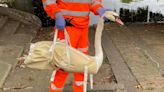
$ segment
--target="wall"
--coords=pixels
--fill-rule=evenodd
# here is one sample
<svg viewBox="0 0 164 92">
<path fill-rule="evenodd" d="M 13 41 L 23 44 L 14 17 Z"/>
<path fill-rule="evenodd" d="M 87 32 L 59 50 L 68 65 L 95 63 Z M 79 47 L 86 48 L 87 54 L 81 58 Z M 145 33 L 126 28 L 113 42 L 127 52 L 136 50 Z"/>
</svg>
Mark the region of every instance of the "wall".
<svg viewBox="0 0 164 92">
<path fill-rule="evenodd" d="M 118 14 L 121 8 L 132 10 L 137 11 L 138 8 L 141 8 L 149 6 L 149 12 L 158 13 L 163 14 L 164 16 L 164 0 L 103 0 L 103 5 L 108 8 L 110 8 L 117 11 Z M 92 13 L 91 16 L 90 25 L 98 23 L 97 22 L 98 17 L 95 17 Z M 149 15 L 148 16 L 149 18 Z"/>
</svg>

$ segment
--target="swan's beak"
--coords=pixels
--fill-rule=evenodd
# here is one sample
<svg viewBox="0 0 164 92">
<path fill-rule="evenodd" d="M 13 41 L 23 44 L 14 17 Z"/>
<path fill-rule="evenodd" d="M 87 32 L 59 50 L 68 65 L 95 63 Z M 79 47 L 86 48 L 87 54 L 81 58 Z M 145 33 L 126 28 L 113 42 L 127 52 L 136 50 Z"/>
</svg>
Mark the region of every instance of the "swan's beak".
<svg viewBox="0 0 164 92">
<path fill-rule="evenodd" d="M 121 25 L 125 25 L 124 24 L 121 20 L 120 18 L 116 18 L 115 21 Z"/>
</svg>

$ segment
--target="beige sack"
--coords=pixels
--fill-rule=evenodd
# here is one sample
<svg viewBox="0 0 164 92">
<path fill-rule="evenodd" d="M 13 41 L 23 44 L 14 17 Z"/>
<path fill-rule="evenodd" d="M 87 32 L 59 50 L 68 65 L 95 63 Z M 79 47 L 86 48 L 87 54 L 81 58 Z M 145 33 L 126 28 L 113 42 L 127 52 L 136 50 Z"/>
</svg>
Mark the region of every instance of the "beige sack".
<svg viewBox="0 0 164 92">
<path fill-rule="evenodd" d="M 50 60 L 50 55 L 51 55 L 49 51 L 50 45 L 51 47 L 52 42 L 48 41 L 41 41 L 43 42 L 38 42 L 34 44 L 31 44 L 29 54 L 26 58 L 24 62 L 25 63 L 27 67 L 39 69 L 47 69 L 52 70 L 54 67 L 49 63 L 51 59 Z"/>
<path fill-rule="evenodd" d="M 55 65 L 60 68 L 61 68 L 66 71 L 73 72 L 84 72 L 84 66 L 88 66 L 89 73 L 97 73 L 97 66 L 95 61 L 92 60 L 94 59 L 89 59 L 93 57 L 91 57 L 80 52 L 75 49 L 70 47 L 70 53 L 71 57 L 70 61 L 71 61 L 69 64 L 68 58 L 66 52 L 62 52 L 67 50 L 64 44 L 65 43 L 58 43 L 55 45 L 55 49 L 54 52 L 55 52 L 53 56 L 53 60 L 51 62 L 51 55 L 49 51 L 50 47 L 51 47 L 52 43 L 51 41 L 40 41 L 42 42 L 38 42 L 32 45 L 35 46 L 31 48 L 32 53 L 30 54 L 29 54 L 24 63 L 29 67 L 31 68 L 42 69 L 50 69 L 50 70 L 55 68 Z M 81 58 L 81 56 L 83 57 L 85 58 Z"/>
</svg>

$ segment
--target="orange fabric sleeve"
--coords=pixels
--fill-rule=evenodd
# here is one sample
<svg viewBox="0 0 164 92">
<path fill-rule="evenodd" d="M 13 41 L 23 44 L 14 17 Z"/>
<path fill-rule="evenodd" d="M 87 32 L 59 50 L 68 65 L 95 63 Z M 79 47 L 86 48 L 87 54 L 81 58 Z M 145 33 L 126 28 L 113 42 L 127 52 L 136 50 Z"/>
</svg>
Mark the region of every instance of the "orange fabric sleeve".
<svg viewBox="0 0 164 92">
<path fill-rule="evenodd" d="M 91 11 L 96 15 L 98 15 L 97 10 L 98 9 L 103 7 L 101 3 L 102 3 L 102 0 L 94 0 L 92 3 L 91 7 Z"/>
<path fill-rule="evenodd" d="M 60 8 L 56 5 L 58 4 L 47 4 L 49 5 L 45 5 L 44 8 L 44 9 L 49 16 L 53 19 L 55 18 L 55 14 L 56 12 L 60 12 Z M 44 4 L 46 1 L 47 0 L 42 0 L 43 4 L 44 6 Z"/>
</svg>

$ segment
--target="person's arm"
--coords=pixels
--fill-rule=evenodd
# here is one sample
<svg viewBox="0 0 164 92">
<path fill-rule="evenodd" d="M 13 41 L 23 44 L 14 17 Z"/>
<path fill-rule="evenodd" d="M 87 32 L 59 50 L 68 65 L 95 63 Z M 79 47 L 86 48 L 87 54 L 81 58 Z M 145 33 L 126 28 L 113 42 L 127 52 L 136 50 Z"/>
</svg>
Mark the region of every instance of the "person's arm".
<svg viewBox="0 0 164 92">
<path fill-rule="evenodd" d="M 60 30 L 64 30 L 64 28 L 66 24 L 63 16 L 60 12 L 60 8 L 57 6 L 56 1 L 57 0 L 42 0 L 43 5 L 44 9 L 46 12 L 51 18 L 56 20 L 55 23 L 56 28 Z"/>
<path fill-rule="evenodd" d="M 91 4 L 91 11 L 96 15 L 100 15 L 98 13 L 98 9 L 101 8 L 103 8 L 102 3 L 102 1 L 100 0 L 93 0 Z"/>
<path fill-rule="evenodd" d="M 56 1 L 58 0 L 42 0 L 43 5 L 44 9 L 49 16 L 54 19 L 56 13 L 59 12 L 60 12 L 60 8 L 57 6 Z"/>
</svg>

